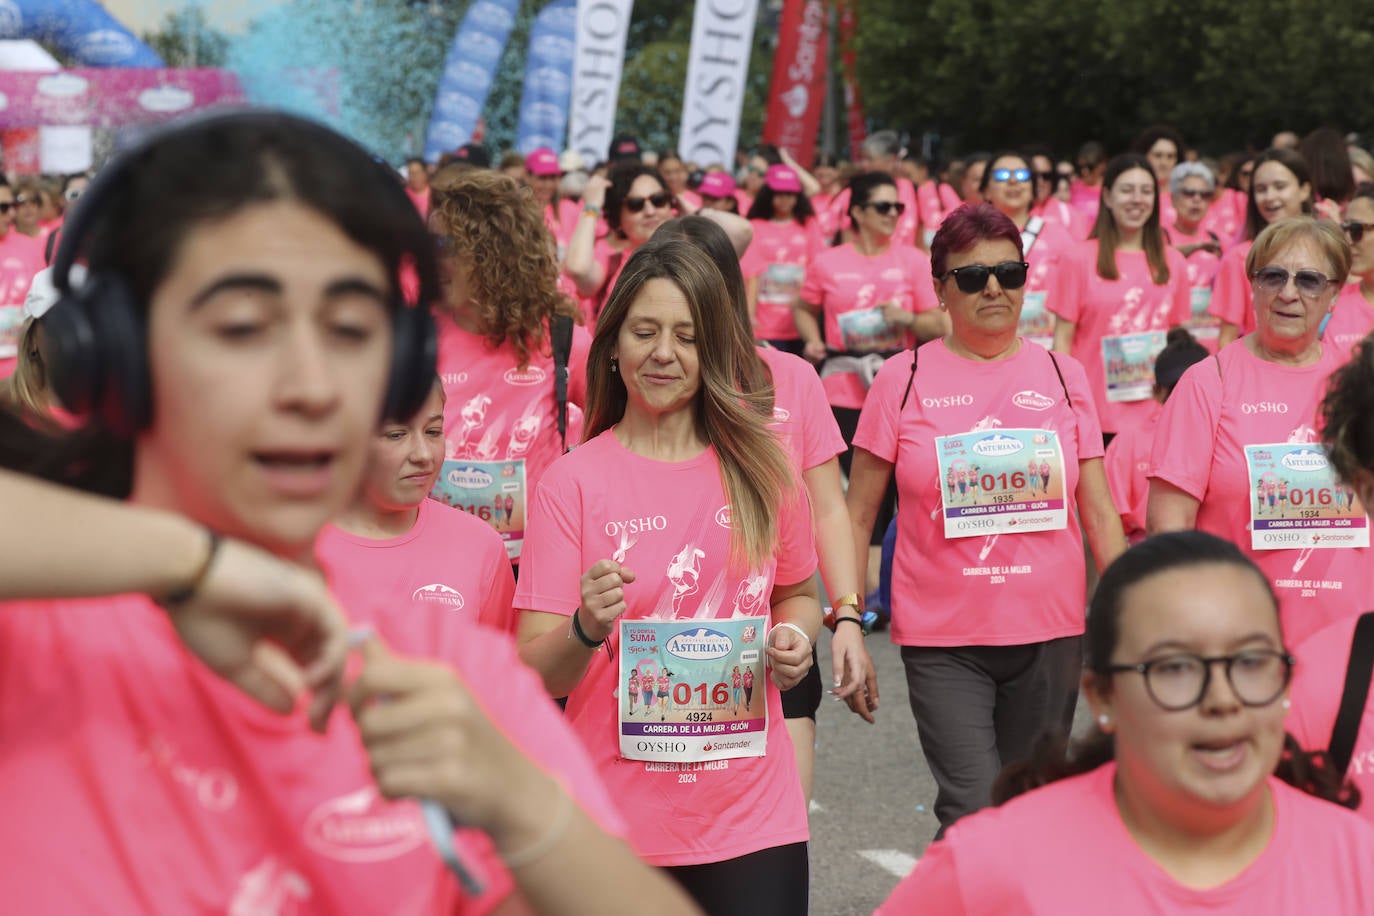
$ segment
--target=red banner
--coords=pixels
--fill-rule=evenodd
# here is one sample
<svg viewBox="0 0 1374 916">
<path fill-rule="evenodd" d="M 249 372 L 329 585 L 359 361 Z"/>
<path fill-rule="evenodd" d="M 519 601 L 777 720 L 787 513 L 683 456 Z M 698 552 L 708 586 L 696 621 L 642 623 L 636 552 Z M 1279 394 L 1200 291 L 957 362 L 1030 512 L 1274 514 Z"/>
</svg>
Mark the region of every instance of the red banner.
<svg viewBox="0 0 1374 916">
<path fill-rule="evenodd" d="M 852 160 L 857 161 L 860 156 L 860 147 L 866 138 L 866 128 L 859 91 L 855 42 L 857 27 L 857 13 L 853 0 L 836 0 L 838 15 L 840 66 L 844 87 L 844 96 Z"/>
<path fill-rule="evenodd" d="M 784 0 L 771 83 L 769 104 L 763 134 L 764 141 L 786 149 L 803 167 L 809 167 L 813 160 L 819 122 L 822 114 L 828 68 L 828 13 L 825 0 Z"/>
</svg>

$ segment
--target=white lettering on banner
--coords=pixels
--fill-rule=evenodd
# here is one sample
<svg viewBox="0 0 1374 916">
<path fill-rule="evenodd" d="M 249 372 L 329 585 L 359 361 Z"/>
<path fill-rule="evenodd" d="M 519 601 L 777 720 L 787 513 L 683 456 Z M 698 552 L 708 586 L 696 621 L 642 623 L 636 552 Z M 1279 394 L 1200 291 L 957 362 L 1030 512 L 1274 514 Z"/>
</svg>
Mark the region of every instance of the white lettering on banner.
<svg viewBox="0 0 1374 916">
<path fill-rule="evenodd" d="M 703 165 L 718 164 L 730 166 L 737 145 L 747 71 L 752 45 L 758 0 L 699 0 L 695 8 L 680 132 L 680 151 L 686 159 Z"/>
<path fill-rule="evenodd" d="M 633 535 L 651 531 L 664 531 L 667 527 L 666 517 L 662 515 L 651 516 L 625 520 L 607 522 L 603 530 L 607 536 L 614 537 L 622 534 Z"/>
<path fill-rule="evenodd" d="M 614 127 L 628 28 L 633 0 L 578 0 L 576 37 L 569 125 L 568 146 L 577 150 L 590 163 L 606 160 Z"/>
</svg>

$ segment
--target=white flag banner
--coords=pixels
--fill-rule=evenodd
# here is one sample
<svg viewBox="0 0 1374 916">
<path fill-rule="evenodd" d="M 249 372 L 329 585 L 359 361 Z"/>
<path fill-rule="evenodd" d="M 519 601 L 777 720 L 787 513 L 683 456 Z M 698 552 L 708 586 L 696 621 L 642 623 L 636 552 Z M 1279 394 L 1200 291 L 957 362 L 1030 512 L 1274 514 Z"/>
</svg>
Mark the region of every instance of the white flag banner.
<svg viewBox="0 0 1374 916">
<path fill-rule="evenodd" d="M 576 34 L 568 138 L 568 147 L 579 152 L 590 166 L 606 159 L 613 134 L 628 30 L 633 0 L 578 0 Z"/>
<path fill-rule="evenodd" d="M 696 0 L 678 150 L 685 160 L 704 167 L 716 164 L 733 169 L 757 10 L 758 0 Z"/>
</svg>

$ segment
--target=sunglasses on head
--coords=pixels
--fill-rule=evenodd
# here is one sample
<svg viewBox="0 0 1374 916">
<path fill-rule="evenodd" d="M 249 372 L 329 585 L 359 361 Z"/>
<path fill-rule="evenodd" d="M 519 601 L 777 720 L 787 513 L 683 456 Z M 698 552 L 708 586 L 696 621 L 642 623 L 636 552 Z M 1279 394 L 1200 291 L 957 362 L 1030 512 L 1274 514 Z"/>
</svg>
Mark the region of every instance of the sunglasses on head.
<svg viewBox="0 0 1374 916">
<path fill-rule="evenodd" d="M 1252 276 L 1252 281 L 1255 287 L 1267 293 L 1276 294 L 1283 290 L 1291 277 L 1297 290 L 1301 296 L 1314 297 L 1325 291 L 1327 287 L 1336 282 L 1320 272 L 1313 270 L 1300 270 L 1292 274 L 1286 268 L 1271 266 L 1259 269 Z"/>
<path fill-rule="evenodd" d="M 1014 178 L 1017 182 L 1026 182 L 1030 180 L 1031 176 L 1031 172 L 1027 169 L 1013 169 L 1001 168 L 993 171 L 991 177 L 994 182 L 1003 183 L 1010 181 Z"/>
<path fill-rule="evenodd" d="M 956 281 L 958 289 L 965 293 L 976 293 L 984 290 L 990 277 L 995 276 L 1002 289 L 1021 289 L 1026 282 L 1029 263 L 1024 261 L 1005 261 L 991 267 L 984 265 L 970 265 L 949 270 L 939 278 L 942 282 L 952 276 Z"/>
<path fill-rule="evenodd" d="M 901 202 L 879 201 L 864 204 L 864 206 L 873 210 L 881 216 L 887 216 L 894 213 L 898 216 L 902 216 L 907 206 Z"/>
<path fill-rule="evenodd" d="M 626 197 L 623 202 L 624 207 L 631 213 L 638 213 L 644 210 L 646 203 L 650 203 L 657 209 L 666 209 L 672 202 L 673 198 L 670 192 L 660 191 L 646 197 Z"/>
<path fill-rule="evenodd" d="M 1367 232 L 1374 233 L 1374 223 L 1368 223 L 1356 221 L 1348 221 L 1341 224 L 1343 229 L 1349 237 L 1352 243 L 1360 243 Z"/>
<path fill-rule="evenodd" d="M 1180 189 L 1177 194 L 1185 198 L 1190 198 L 1200 200 L 1212 197 L 1212 192 L 1208 190 L 1194 189 Z"/>
</svg>

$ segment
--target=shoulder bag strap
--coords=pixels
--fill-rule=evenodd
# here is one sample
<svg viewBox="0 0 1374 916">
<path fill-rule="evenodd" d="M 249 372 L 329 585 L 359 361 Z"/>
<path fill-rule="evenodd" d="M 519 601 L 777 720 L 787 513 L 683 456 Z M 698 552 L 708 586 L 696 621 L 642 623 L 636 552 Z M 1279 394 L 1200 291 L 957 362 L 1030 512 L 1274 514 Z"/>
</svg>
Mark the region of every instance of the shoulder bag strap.
<svg viewBox="0 0 1374 916">
<path fill-rule="evenodd" d="M 1328 753 L 1338 772 L 1344 775 L 1349 767 L 1370 689 L 1371 676 L 1374 672 L 1374 612 L 1366 612 L 1359 619 L 1354 631 L 1341 700 L 1329 742 Z"/>
<path fill-rule="evenodd" d="M 568 392 L 570 371 L 569 366 L 573 334 L 573 319 L 566 315 L 555 315 L 551 323 L 551 332 L 554 366 L 554 388 L 557 407 L 557 427 L 563 452 L 568 452 L 567 435 Z"/>
</svg>

